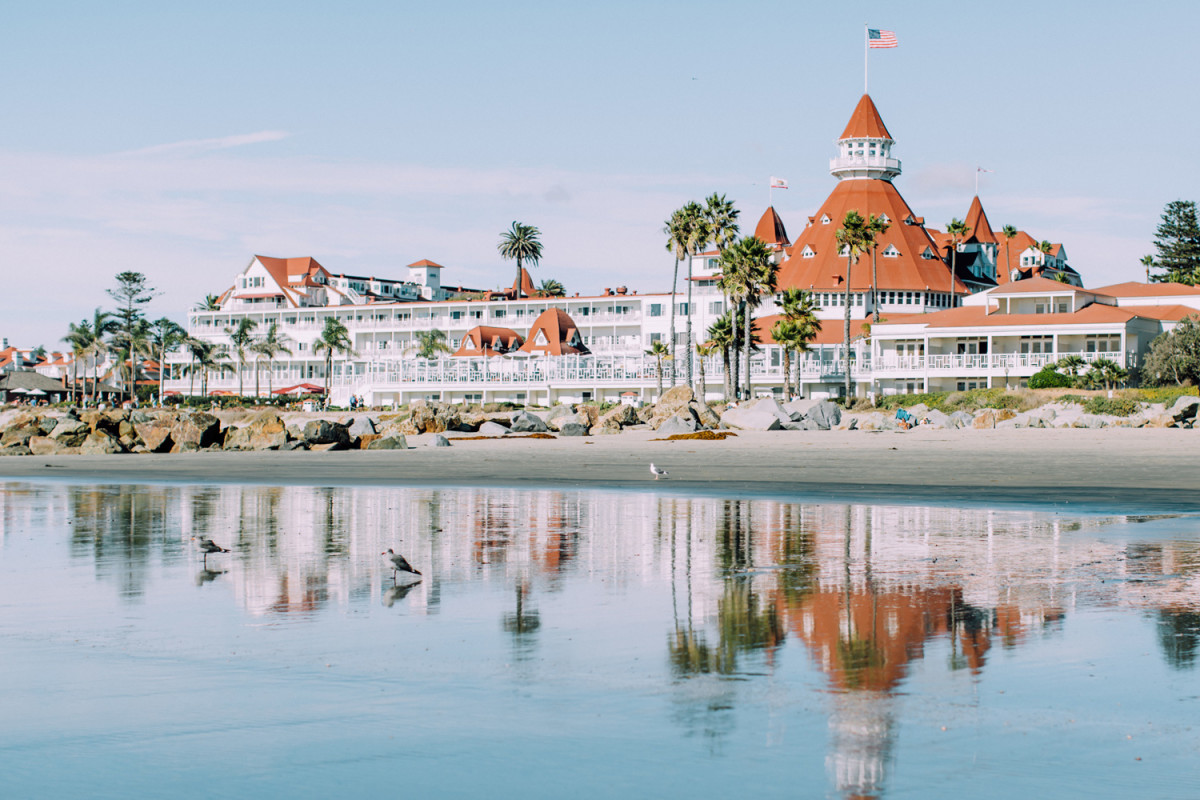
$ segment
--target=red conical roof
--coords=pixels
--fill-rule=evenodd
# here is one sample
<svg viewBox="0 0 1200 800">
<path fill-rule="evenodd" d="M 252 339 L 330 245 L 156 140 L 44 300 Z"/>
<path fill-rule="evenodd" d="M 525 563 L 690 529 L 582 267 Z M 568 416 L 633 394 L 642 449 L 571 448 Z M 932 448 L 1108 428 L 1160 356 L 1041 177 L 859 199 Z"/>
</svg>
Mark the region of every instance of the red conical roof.
<svg viewBox="0 0 1200 800">
<path fill-rule="evenodd" d="M 964 222 L 970 230 L 964 243 L 999 244 L 991 228 L 978 196 L 975 195 Z"/>
<path fill-rule="evenodd" d="M 840 139 L 859 138 L 879 138 L 892 139 L 875 105 L 868 94 L 864 94 L 857 105 Z"/>
<path fill-rule="evenodd" d="M 772 206 L 770 206 L 761 217 L 755 229 L 754 235 L 766 243 L 786 247 L 790 244 L 784 224 Z"/>
</svg>

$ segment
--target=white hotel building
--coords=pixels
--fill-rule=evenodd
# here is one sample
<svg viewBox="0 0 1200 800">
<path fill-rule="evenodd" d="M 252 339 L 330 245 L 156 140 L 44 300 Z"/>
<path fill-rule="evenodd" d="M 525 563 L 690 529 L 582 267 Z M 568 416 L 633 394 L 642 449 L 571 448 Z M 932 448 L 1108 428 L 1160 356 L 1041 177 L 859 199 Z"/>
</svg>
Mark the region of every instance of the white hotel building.
<svg viewBox="0 0 1200 800">
<path fill-rule="evenodd" d="M 764 212 L 754 231 L 777 251 L 779 289 L 800 288 L 814 293 L 824 327 L 798 365 L 804 395 L 833 396 L 843 391 L 842 350 L 846 263 L 835 242 L 835 231 L 848 210 L 881 217 L 890 227 L 877 238 L 874 294 L 870 256 L 851 271 L 852 380 L 858 396 L 1020 385 L 1045 365 L 1071 353 L 1088 361 L 1105 358 L 1136 368 L 1154 338 L 1191 314 L 1200 315 L 1200 288 L 1171 284 L 1128 283 L 1085 290 L 1061 243 L 1045 248 L 1023 230 L 1010 240 L 993 231 L 978 197 L 973 199 L 965 220 L 970 230 L 955 252 L 956 275 L 951 280 L 951 239 L 914 214 L 892 183 L 902 170 L 892 151 L 894 142 L 869 95 L 863 95 L 841 137 L 829 170 L 839 183 L 793 242 L 773 207 Z M 259 335 L 274 321 L 294 352 L 277 358 L 258 383 L 262 392 L 306 383 L 325 386 L 324 357 L 312 349 L 329 316 L 340 319 L 350 331 L 355 353 L 335 360 L 330 383 L 331 403 L 344 405 L 353 393 L 373 405 L 403 404 L 416 399 L 480 402 L 509 401 L 542 404 L 630 398 L 651 403 L 658 388 L 655 361 L 644 353 L 654 341 L 669 341 L 672 303 L 676 312 L 677 375 L 683 380 L 685 355 L 727 307 L 716 285 L 716 252 L 696 257 L 690 308 L 686 291 L 643 294 L 618 286 L 593 297 L 533 298 L 528 277 L 504 292 L 473 293 L 443 285 L 440 265 L 426 259 L 409 265 L 405 278 L 337 275 L 310 258 L 253 258 L 221 296 L 219 310 L 190 311 L 188 325 L 191 335 L 222 343 L 241 317 L 254 319 Z M 781 393 L 784 380 L 781 351 L 768 335 L 779 308 L 768 298 L 755 318 L 764 347 L 751 361 L 751 383 L 756 394 Z M 415 357 L 417 334 L 432 329 L 443 331 L 454 354 L 426 360 Z M 185 374 L 190 359 L 182 351 L 168 359 L 167 390 L 186 393 L 200 383 Z M 697 387 L 702 370 L 710 399 L 721 397 L 722 361 L 710 357 L 693 369 Z M 209 391 L 237 391 L 238 374 L 209 377 Z M 256 365 L 247 365 L 240 384 L 253 392 Z M 867 328 L 876 295 L 882 320 Z M 690 314 L 692 343 L 684 331 Z"/>
</svg>

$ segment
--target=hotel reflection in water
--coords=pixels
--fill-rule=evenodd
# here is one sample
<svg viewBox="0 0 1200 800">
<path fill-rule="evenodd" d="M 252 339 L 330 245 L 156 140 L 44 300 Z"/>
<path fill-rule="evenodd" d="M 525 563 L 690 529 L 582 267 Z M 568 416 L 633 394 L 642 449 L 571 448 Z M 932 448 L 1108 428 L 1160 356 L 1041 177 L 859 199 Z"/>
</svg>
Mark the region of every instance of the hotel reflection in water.
<svg viewBox="0 0 1200 800">
<path fill-rule="evenodd" d="M 827 683 L 831 727 L 827 766 L 838 793 L 875 797 L 883 790 L 895 740 L 897 691 L 930 646 L 950 653 L 945 669 L 978 676 L 997 648 L 1015 648 L 1032 639 L 1051 635 L 1078 606 L 1136 609 L 1157 619 L 1164 658 L 1176 669 L 1194 669 L 1200 625 L 1200 546 L 1185 541 L 1136 545 L 1087 533 L 1126 518 L 1077 517 L 1065 520 L 1034 512 L 918 507 L 818 505 L 592 492 L 249 487 L 107 486 L 28 489 L 43 495 L 36 503 L 21 502 L 21 486 L 0 495 L 0 543 L 33 513 L 71 530 L 72 556 L 96 561 L 97 578 L 134 603 L 156 562 L 194 561 L 197 584 L 218 580 L 231 586 L 243 608 L 251 615 L 312 614 L 365 602 L 389 604 L 397 598 L 380 552 L 394 545 L 425 573 L 428 578 L 401 597 L 413 613 L 437 614 L 441 588 L 458 582 L 501 581 L 517 598 L 495 612 L 505 630 L 517 637 L 537 635 L 537 598 L 570 581 L 605 580 L 610 591 L 626 585 L 669 585 L 673 619 L 663 620 L 665 657 L 675 684 L 709 680 L 716 694 L 690 693 L 706 708 L 685 710 L 680 719 L 717 736 L 738 689 L 722 677 L 774 670 L 789 638 L 800 644 Z M 204 534 L 235 550 L 231 556 L 204 568 L 190 540 Z"/>
</svg>

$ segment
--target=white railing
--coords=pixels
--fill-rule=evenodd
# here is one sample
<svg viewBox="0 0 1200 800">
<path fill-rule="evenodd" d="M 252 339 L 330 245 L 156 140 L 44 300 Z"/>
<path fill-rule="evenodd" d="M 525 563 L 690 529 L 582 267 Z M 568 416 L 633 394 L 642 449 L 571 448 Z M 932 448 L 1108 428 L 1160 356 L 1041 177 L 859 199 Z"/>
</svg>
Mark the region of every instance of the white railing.
<svg viewBox="0 0 1200 800">
<path fill-rule="evenodd" d="M 1134 353 L 1090 352 L 1070 353 L 1009 353 L 975 354 L 883 355 L 875 359 L 876 372 L 970 371 L 1007 371 L 1015 373 L 1035 372 L 1049 365 L 1053 365 L 1066 356 L 1075 356 L 1088 363 L 1104 359 L 1112 360 L 1127 367 L 1136 367 L 1138 356 Z"/>
</svg>

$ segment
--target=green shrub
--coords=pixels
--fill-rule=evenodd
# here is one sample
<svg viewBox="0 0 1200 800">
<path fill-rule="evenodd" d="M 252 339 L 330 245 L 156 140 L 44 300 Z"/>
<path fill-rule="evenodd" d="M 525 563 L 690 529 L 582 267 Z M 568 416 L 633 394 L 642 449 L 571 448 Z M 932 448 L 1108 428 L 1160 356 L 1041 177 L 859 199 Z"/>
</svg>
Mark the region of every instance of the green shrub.
<svg viewBox="0 0 1200 800">
<path fill-rule="evenodd" d="M 1086 400 L 1083 405 L 1085 411 L 1090 414 L 1105 414 L 1117 416 L 1128 416 L 1140 410 L 1140 405 L 1137 400 L 1125 397 L 1108 398 L 1103 396 L 1095 396 Z"/>
<path fill-rule="evenodd" d="M 1059 372 L 1049 365 L 1030 377 L 1028 384 L 1029 389 L 1058 388 L 1064 388 L 1072 386 L 1074 382 L 1072 378 Z"/>
<path fill-rule="evenodd" d="M 1063 394 L 1056 398 L 1056 402 L 1063 403 L 1072 403 L 1082 405 L 1086 403 L 1088 399 L 1082 396 L 1071 394 Z"/>
<path fill-rule="evenodd" d="M 1120 395 L 1129 397 L 1149 403 L 1162 403 L 1169 406 L 1182 396 L 1198 396 L 1197 386 L 1168 386 L 1162 387 L 1142 388 L 1122 391 Z"/>
</svg>

